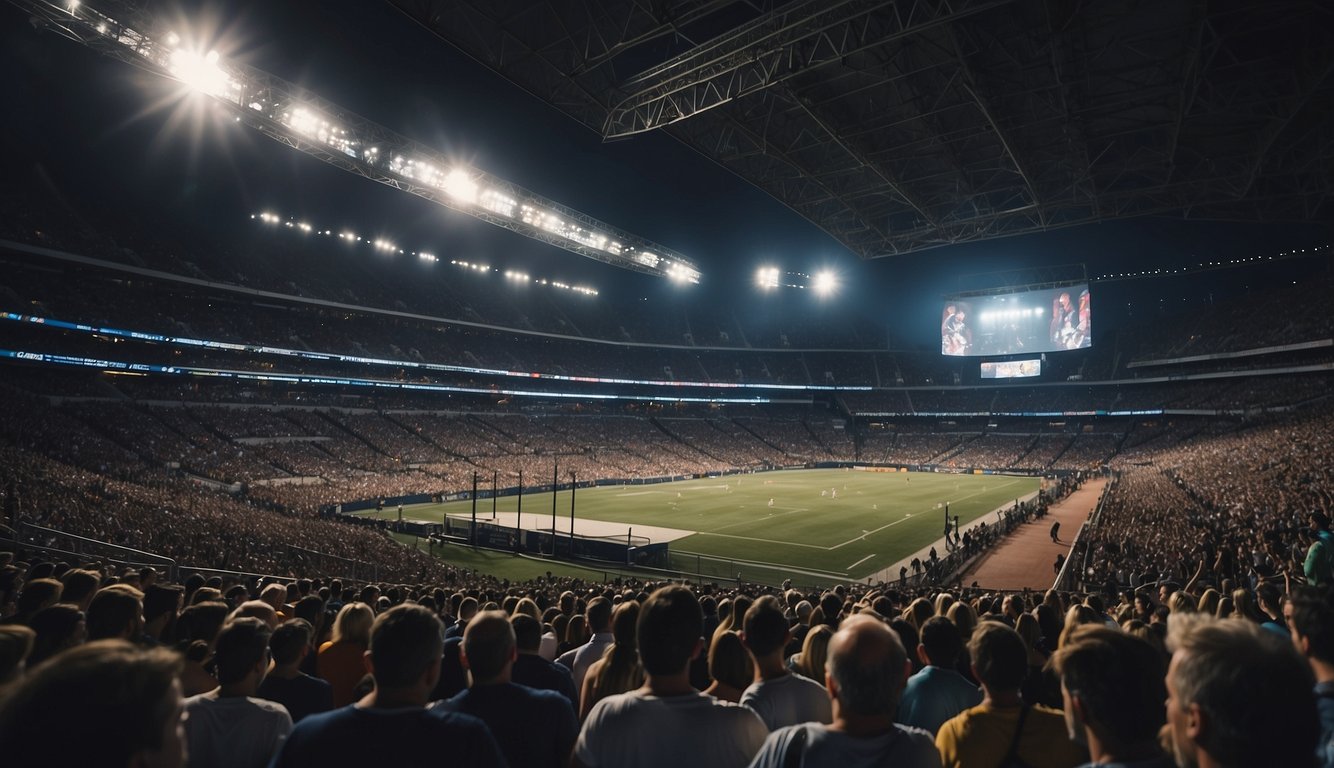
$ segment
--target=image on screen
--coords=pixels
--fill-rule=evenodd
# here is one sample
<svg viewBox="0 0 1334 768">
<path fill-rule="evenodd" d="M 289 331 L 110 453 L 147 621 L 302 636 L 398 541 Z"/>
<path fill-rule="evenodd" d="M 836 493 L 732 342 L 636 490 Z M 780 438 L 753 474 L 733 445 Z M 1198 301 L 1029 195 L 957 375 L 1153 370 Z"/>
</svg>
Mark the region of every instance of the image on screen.
<svg viewBox="0 0 1334 768">
<path fill-rule="evenodd" d="M 1087 283 L 1058 288 L 971 298 L 967 300 L 947 300 L 941 314 L 941 354 L 952 356 L 1004 355 L 1053 352 L 1091 347 L 1091 300 Z"/>
<path fill-rule="evenodd" d="M 1037 377 L 1041 375 L 1041 358 L 996 362 L 981 362 L 980 373 L 982 379 L 1000 379 Z"/>
</svg>

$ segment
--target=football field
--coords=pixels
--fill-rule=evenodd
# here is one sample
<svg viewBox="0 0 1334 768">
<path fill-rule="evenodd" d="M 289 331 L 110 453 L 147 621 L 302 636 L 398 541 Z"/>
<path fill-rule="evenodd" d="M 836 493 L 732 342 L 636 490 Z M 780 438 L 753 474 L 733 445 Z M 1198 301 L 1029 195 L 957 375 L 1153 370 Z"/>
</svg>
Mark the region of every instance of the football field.
<svg viewBox="0 0 1334 768">
<path fill-rule="evenodd" d="M 823 469 L 771 472 L 698 479 L 659 484 L 578 488 L 575 497 L 575 531 L 578 535 L 646 538 L 655 543 L 668 540 L 674 568 L 693 573 L 776 583 L 775 577 L 793 574 L 844 580 L 865 579 L 941 539 L 944 531 L 945 504 L 963 527 L 1038 490 L 1039 478 L 998 475 L 963 475 Z M 497 524 L 550 531 L 552 527 L 552 493 L 525 493 L 517 522 L 518 496 L 502 497 L 495 502 Z M 472 501 L 405 506 L 404 518 L 439 523 L 443 516 L 470 518 Z M 556 532 L 568 534 L 571 526 L 570 493 L 567 488 L 555 494 Z M 491 521 L 492 499 L 477 500 L 478 521 Z M 381 515 L 392 518 L 397 511 L 388 508 Z"/>
</svg>

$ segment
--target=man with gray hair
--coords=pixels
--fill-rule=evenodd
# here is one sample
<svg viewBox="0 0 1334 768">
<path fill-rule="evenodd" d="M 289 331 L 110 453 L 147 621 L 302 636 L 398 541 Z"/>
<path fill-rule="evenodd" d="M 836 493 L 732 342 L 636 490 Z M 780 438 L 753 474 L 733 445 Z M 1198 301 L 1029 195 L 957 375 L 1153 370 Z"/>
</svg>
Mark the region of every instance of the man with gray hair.
<svg viewBox="0 0 1334 768">
<path fill-rule="evenodd" d="M 778 768 L 798 764 L 806 768 L 854 768 L 858 766 L 887 766 L 913 768 L 938 768 L 941 760 L 928 732 L 896 724 L 894 720 L 902 690 L 912 667 L 898 635 L 881 621 L 863 614 L 846 618 L 829 642 L 825 681 L 833 712 L 833 724 L 805 723 L 784 728 L 771 733 L 749 768 Z"/>
<path fill-rule="evenodd" d="M 1237 766 L 1312 766 L 1320 730 L 1313 691 L 1314 683 L 1310 668 L 1291 643 L 1247 620 L 1218 620 L 1200 614 L 1173 614 L 1169 619 L 1168 645 L 1173 654 L 1166 677 L 1168 736 L 1177 765 L 1183 768 L 1205 768 Z"/>
</svg>

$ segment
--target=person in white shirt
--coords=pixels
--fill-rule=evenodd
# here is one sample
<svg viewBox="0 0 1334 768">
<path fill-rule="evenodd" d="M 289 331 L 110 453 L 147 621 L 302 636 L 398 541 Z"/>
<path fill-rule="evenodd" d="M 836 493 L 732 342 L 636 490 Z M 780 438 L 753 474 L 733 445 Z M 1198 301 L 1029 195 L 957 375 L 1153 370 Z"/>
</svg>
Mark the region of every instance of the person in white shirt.
<svg viewBox="0 0 1334 768">
<path fill-rule="evenodd" d="M 570 670 L 576 691 L 581 691 L 583 680 L 589 666 L 595 661 L 601 658 L 604 652 L 614 641 L 611 626 L 612 603 L 604 597 L 597 597 L 590 600 L 586 608 L 586 616 L 588 625 L 592 634 L 588 642 L 561 655 L 556 662 Z"/>
<path fill-rule="evenodd" d="M 268 764 L 292 729 L 291 717 L 283 705 L 253 697 L 267 672 L 270 659 L 269 641 L 272 632 L 262 620 L 246 617 L 236 619 L 225 625 L 218 635 L 215 645 L 215 661 L 219 688 L 185 699 L 187 745 L 190 765 L 194 768 L 262 768 Z"/>
<path fill-rule="evenodd" d="M 784 651 L 792 633 L 781 604 L 774 596 L 763 596 L 754 602 L 744 615 L 741 639 L 755 660 L 756 680 L 743 692 L 740 703 L 756 712 L 771 731 L 787 726 L 807 722 L 831 723 L 832 719 L 831 702 L 824 687 L 817 682 L 792 673 L 785 664 Z"/>
</svg>

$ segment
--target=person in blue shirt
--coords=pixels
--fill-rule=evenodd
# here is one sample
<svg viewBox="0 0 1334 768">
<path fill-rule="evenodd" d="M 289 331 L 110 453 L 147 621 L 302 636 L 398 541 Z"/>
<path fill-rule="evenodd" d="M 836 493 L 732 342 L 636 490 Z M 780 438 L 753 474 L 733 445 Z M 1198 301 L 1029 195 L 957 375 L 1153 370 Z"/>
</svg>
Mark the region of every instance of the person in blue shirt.
<svg viewBox="0 0 1334 768">
<path fill-rule="evenodd" d="M 926 666 L 907 680 L 895 722 L 924 729 L 934 736 L 944 722 L 951 719 L 965 710 L 981 704 L 983 696 L 982 690 L 956 671 L 957 661 L 963 650 L 963 641 L 957 626 L 947 618 L 936 615 L 923 624 L 919 644 L 915 650 L 921 662 Z"/>
</svg>

